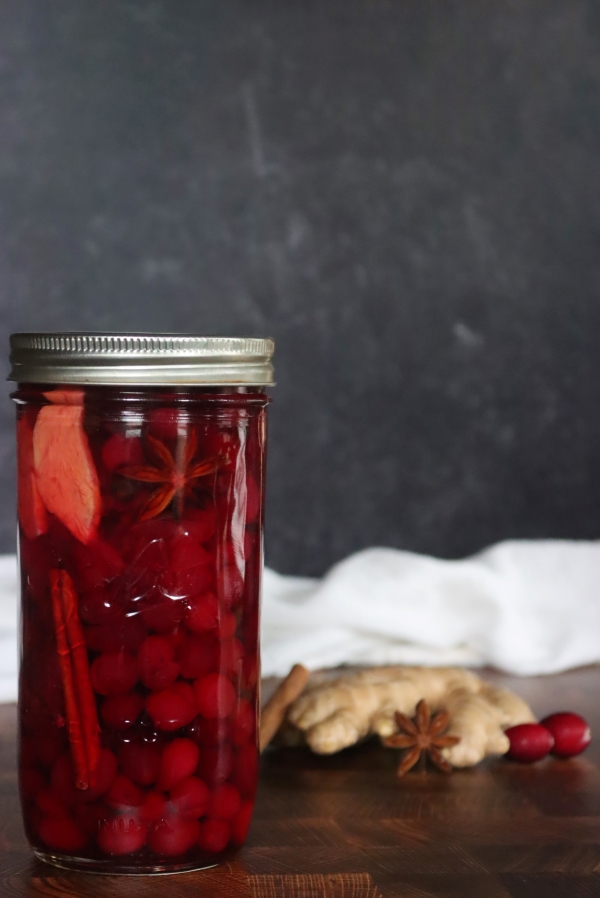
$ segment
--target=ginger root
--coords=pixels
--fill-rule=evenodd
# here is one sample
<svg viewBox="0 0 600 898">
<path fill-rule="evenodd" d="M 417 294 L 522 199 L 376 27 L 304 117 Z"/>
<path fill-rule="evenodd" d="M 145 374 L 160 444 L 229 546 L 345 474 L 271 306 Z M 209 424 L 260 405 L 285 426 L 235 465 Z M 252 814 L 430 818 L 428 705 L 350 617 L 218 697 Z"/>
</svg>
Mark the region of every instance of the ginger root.
<svg viewBox="0 0 600 898">
<path fill-rule="evenodd" d="M 511 726 L 536 720 L 531 710 L 521 698 L 505 689 L 492 686 L 473 673 L 464 669 L 396 666 L 375 668 L 341 676 L 331 681 L 308 686 L 289 708 L 281 737 L 288 744 L 304 740 L 315 753 L 332 754 L 370 735 L 377 734 L 384 738 L 396 733 L 395 710 L 413 717 L 418 700 L 425 699 L 432 711 L 445 707 L 451 717 L 447 734 L 461 738 L 457 745 L 443 750 L 444 756 L 453 767 L 473 766 L 489 754 L 503 754 L 508 750 L 509 742 L 504 730 Z"/>
</svg>

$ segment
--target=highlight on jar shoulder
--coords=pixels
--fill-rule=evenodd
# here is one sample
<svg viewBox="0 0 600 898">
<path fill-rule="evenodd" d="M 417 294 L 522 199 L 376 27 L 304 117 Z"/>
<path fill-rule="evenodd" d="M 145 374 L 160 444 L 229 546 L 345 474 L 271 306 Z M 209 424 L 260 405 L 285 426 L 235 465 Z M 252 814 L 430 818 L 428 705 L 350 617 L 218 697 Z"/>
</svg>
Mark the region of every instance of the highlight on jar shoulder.
<svg viewBox="0 0 600 898">
<path fill-rule="evenodd" d="M 12 379 L 17 380 L 18 509 L 21 582 L 21 656 L 19 709 L 19 772 L 22 809 L 28 840 L 40 859 L 76 869 L 110 873 L 145 873 L 200 869 L 230 858 L 245 841 L 252 815 L 258 775 L 259 614 L 262 550 L 267 396 L 263 389 L 272 383 L 272 341 L 219 338 L 67 334 L 12 336 Z"/>
</svg>

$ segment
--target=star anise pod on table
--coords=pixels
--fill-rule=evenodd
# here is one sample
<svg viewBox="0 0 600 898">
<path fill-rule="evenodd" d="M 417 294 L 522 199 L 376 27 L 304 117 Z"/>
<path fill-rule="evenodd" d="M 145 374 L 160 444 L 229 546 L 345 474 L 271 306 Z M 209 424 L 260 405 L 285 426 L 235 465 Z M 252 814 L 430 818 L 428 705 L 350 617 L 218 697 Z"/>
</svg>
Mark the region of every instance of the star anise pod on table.
<svg viewBox="0 0 600 898">
<path fill-rule="evenodd" d="M 399 732 L 383 740 L 383 744 L 388 747 L 406 749 L 397 772 L 400 777 L 416 765 L 420 758 L 427 758 L 444 773 L 452 773 L 452 767 L 442 754 L 441 749 L 455 745 L 460 741 L 459 737 L 444 735 L 449 723 L 448 711 L 441 709 L 432 716 L 426 701 L 420 700 L 416 707 L 416 714 L 414 720 L 399 711 L 394 713 Z"/>
<path fill-rule="evenodd" d="M 146 435 L 145 448 L 146 454 L 152 463 L 145 465 L 125 465 L 117 469 L 117 473 L 129 479 L 155 485 L 152 495 L 143 506 L 139 517 L 139 521 L 146 521 L 160 515 L 174 500 L 177 514 L 181 517 L 185 498 L 198 486 L 197 481 L 215 472 L 222 460 L 216 456 L 199 461 L 194 461 L 198 446 L 196 431 L 192 429 L 183 436 L 178 437 L 174 454 L 159 440 L 150 435 Z"/>
</svg>

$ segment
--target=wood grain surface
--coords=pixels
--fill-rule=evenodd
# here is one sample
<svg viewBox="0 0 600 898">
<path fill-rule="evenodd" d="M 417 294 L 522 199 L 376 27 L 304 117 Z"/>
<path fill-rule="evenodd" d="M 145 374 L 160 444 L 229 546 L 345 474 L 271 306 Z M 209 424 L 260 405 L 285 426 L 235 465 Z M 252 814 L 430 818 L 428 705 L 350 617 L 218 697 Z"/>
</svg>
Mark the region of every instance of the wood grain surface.
<svg viewBox="0 0 600 898">
<path fill-rule="evenodd" d="M 600 668 L 589 668 L 551 677 L 520 679 L 486 673 L 487 677 L 512 688 L 529 700 L 539 717 L 554 710 L 573 709 L 585 715 L 598 735 L 584 756 L 567 761 L 548 759 L 530 767 L 496 759 L 448 777 L 436 772 L 410 773 L 400 782 L 395 777 L 397 753 L 371 742 L 329 758 L 314 756 L 304 749 L 268 750 L 263 757 L 258 801 L 248 843 L 234 862 L 209 871 L 165 877 L 110 877 L 68 873 L 35 861 L 22 833 L 17 794 L 15 761 L 16 707 L 0 705 L 0 896 L 50 896 L 54 898 L 128 898 L 166 894 L 171 898 L 406 898 L 589 898 L 600 895 Z"/>
</svg>

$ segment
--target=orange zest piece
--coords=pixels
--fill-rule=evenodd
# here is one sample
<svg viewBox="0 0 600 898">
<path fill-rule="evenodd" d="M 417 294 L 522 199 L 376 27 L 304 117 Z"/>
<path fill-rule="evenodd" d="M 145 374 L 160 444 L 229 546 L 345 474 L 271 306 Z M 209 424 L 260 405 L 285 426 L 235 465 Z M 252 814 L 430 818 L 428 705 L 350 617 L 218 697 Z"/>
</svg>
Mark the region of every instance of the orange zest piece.
<svg viewBox="0 0 600 898">
<path fill-rule="evenodd" d="M 56 515 L 75 537 L 85 544 L 89 543 L 96 535 L 101 512 L 101 497 L 99 481 L 83 425 L 84 407 L 78 404 L 44 406 L 39 412 L 33 433 L 33 463 L 38 490 L 47 510 Z"/>
<path fill-rule="evenodd" d="M 178 440 L 174 457 L 170 451 L 160 440 L 148 435 L 146 442 L 147 452 L 154 464 L 150 465 L 139 465 L 123 466 L 116 470 L 121 475 L 137 481 L 156 485 L 154 492 L 143 508 L 138 520 L 143 521 L 156 517 L 175 500 L 177 513 L 181 517 L 185 497 L 194 487 L 197 480 L 215 472 L 220 464 L 220 458 L 212 457 L 199 462 L 193 463 L 198 446 L 196 433 L 193 429 L 186 440 Z"/>
<path fill-rule="evenodd" d="M 97 766 L 100 752 L 99 725 L 95 700 L 91 685 L 87 653 L 81 624 L 77 611 L 77 596 L 72 579 L 65 570 L 51 570 L 50 575 L 51 595 L 57 647 L 65 701 L 68 736 L 75 770 L 76 788 L 84 790 L 89 787 L 91 777 Z"/>
<path fill-rule="evenodd" d="M 25 414 L 17 421 L 18 473 L 18 515 L 21 526 L 29 539 L 34 539 L 47 531 L 48 525 L 48 516 L 38 488 L 33 465 L 33 430 Z"/>
</svg>

